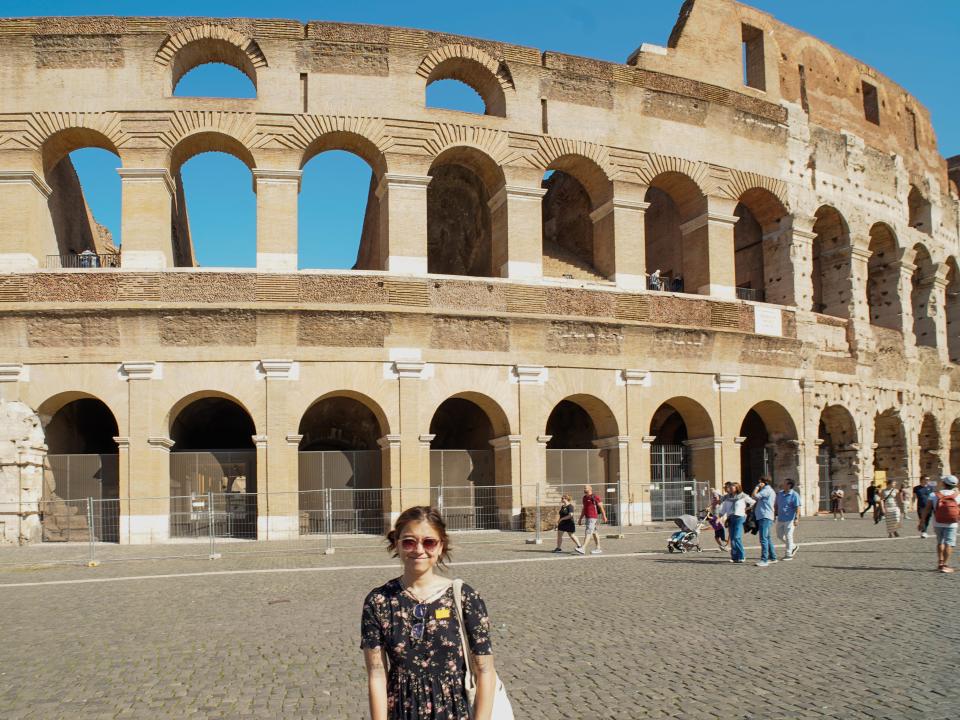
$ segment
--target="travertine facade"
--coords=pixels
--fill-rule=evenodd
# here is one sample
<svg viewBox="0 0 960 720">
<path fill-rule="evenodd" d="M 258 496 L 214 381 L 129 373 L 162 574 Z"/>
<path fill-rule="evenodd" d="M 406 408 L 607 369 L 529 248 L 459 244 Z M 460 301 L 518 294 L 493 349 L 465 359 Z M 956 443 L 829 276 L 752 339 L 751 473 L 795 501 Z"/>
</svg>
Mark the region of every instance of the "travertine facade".
<svg viewBox="0 0 960 720">
<path fill-rule="evenodd" d="M 0 21 L 0 398 L 29 405 L 44 424 L 51 453 L 119 453 L 120 542 L 161 540 L 169 534 L 169 504 L 127 501 L 190 492 L 170 476 L 177 450 L 248 447 L 256 452 L 255 476 L 242 481 L 260 494 L 298 490 L 298 451 L 340 448 L 379 452 L 382 484 L 395 490 L 430 484 L 430 450 L 490 447 L 497 484 L 543 484 L 549 448 L 598 447 L 630 504 L 642 505 L 658 443 L 686 446 L 689 475 L 714 483 L 768 472 L 798 479 L 810 511 L 829 481 L 853 494 L 879 470 L 901 480 L 960 467 L 960 294 L 957 190 L 938 151 L 927 112 L 906 91 L 854 59 L 747 6 L 724 0 L 687 0 L 667 48 L 642 46 L 623 66 L 499 43 L 407 29 L 269 20 L 186 18 L 47 18 Z M 179 168 L 187 159 L 210 149 L 231 153 L 249 166 L 257 197 L 257 270 L 201 270 L 194 263 Z M 356 271 L 297 271 L 297 205 L 301 167 L 329 148 L 355 152 L 374 170 Z M 123 190 L 120 268 L 49 270 L 48 258 L 110 249 L 79 197 L 67 153 L 87 145 L 109 149 L 119 156 Z M 212 60 L 234 65 L 255 83 L 256 99 L 175 98 L 172 88 L 189 69 Z M 425 85 L 447 77 L 468 83 L 484 98 L 485 116 L 425 107 Z M 297 534 L 296 503 L 259 500 L 262 535 Z"/>
</svg>

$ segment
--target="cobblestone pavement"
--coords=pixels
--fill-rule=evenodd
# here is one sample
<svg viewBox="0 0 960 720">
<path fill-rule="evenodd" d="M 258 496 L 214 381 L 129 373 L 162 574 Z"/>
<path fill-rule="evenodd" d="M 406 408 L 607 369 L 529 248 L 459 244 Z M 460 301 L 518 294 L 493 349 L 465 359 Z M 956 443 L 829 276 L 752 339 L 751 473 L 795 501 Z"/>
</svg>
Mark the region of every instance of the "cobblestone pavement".
<svg viewBox="0 0 960 720">
<path fill-rule="evenodd" d="M 664 553 L 665 533 L 649 532 L 606 541 L 603 556 L 550 555 L 550 538 L 541 546 L 525 545 L 517 535 L 460 536 L 452 572 L 475 586 L 487 600 L 493 623 L 496 661 L 520 718 L 960 718 L 960 621 L 960 575 L 936 574 L 933 539 L 885 539 L 882 527 L 854 517 L 842 522 L 809 519 L 801 524 L 803 547 L 795 560 L 763 568 L 732 565 L 717 551 L 681 556 Z M 360 605 L 367 590 L 397 574 L 381 549 L 359 546 L 325 556 L 314 553 L 231 552 L 215 562 L 189 558 L 105 563 L 99 567 L 53 566 L 14 567 L 16 549 L 0 552 L 0 717 L 11 720 L 26 718 L 363 718 L 367 711 L 358 629 Z"/>
</svg>

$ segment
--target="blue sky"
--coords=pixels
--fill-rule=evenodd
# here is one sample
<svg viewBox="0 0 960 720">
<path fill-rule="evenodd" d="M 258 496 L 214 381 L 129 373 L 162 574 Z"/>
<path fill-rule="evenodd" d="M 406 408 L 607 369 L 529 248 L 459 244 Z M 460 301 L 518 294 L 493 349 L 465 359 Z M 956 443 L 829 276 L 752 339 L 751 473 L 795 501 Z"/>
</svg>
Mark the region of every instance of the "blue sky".
<svg viewBox="0 0 960 720">
<path fill-rule="evenodd" d="M 113 1 L 87 0 L 19 2 L 0 1 L 1 15 L 164 15 L 273 17 L 396 25 L 463 34 L 619 62 L 644 41 L 665 45 L 682 0 L 638 0 L 634 2 L 555 0 L 550 3 L 524 3 L 493 0 L 483 3 L 366 1 L 362 3 L 312 3 L 276 0 L 269 3 L 171 0 Z M 960 70 L 960 2 L 950 0 L 818 0 L 754 0 L 748 3 L 855 56 L 902 85 L 930 110 L 943 156 L 960 155 L 960 94 L 956 89 Z M 183 169 L 195 247 L 202 265 L 253 266 L 255 250 L 255 203 L 248 172 L 237 159 L 209 153 L 193 159 Z M 306 267 L 350 268 L 355 257 L 370 174 L 364 162 L 345 153 L 324 153 L 305 167 L 300 216 L 301 264 Z M 84 150 L 73 155 L 95 216 L 119 236 L 119 180 L 115 174 L 116 158 L 103 150 Z M 212 95 L 211 86 L 229 94 L 241 86 L 228 85 L 221 75 L 198 70 L 183 80 L 177 94 Z M 438 89 L 439 101 L 459 101 L 464 97 L 453 88 Z"/>
</svg>

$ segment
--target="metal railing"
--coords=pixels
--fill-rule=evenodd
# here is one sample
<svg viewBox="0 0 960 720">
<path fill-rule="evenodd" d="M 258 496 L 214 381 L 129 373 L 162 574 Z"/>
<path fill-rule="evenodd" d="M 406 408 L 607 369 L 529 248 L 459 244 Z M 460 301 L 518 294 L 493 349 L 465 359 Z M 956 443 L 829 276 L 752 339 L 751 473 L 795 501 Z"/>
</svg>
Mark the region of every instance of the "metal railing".
<svg viewBox="0 0 960 720">
<path fill-rule="evenodd" d="M 86 251 L 78 254 L 52 255 L 46 255 L 45 268 L 50 269 L 84 269 L 121 268 L 120 254 L 116 253 L 99 254 Z"/>
<path fill-rule="evenodd" d="M 207 557 L 260 553 L 333 553 L 335 549 L 382 546 L 386 532 L 403 508 L 429 503 L 439 509 L 451 532 L 464 534 L 458 542 L 471 542 L 471 534 L 512 533 L 526 542 L 537 543 L 557 526 L 561 495 L 568 494 L 578 516 L 582 507 L 584 479 L 576 482 L 521 485 L 466 484 L 392 488 L 327 488 L 294 492 L 259 493 L 199 491 L 184 495 L 138 498 L 51 498 L 11 506 L 11 515 L 39 517 L 38 543 L 33 546 L 0 549 L 0 565 L 46 563 L 100 563 L 127 559 Z M 590 479 L 593 491 L 604 502 L 608 523 L 602 532 L 621 537 L 625 526 L 667 519 L 683 513 L 695 514 L 710 503 L 706 484 L 688 481 L 673 489 L 673 483 L 621 486 L 619 479 L 608 482 Z"/>
<path fill-rule="evenodd" d="M 760 289 L 741 287 L 735 287 L 736 294 L 736 298 L 740 300 L 763 302 L 765 298 L 764 290 Z"/>
</svg>

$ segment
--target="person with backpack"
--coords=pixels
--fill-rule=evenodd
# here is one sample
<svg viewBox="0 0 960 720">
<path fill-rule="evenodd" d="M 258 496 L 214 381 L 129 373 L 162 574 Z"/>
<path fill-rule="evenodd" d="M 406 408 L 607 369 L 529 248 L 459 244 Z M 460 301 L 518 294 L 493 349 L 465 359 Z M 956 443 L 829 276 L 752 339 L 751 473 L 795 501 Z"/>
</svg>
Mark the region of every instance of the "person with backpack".
<svg viewBox="0 0 960 720">
<path fill-rule="evenodd" d="M 933 526 L 937 536 L 938 571 L 944 573 L 953 573 L 954 569 L 949 564 L 952 551 L 956 544 L 957 531 L 960 520 L 960 493 L 957 489 L 958 481 L 954 475 L 947 475 L 940 478 L 943 489 L 931 495 L 918 524 L 918 530 L 925 526 L 925 522 L 932 513 L 933 519 Z"/>
<path fill-rule="evenodd" d="M 597 528 L 598 522 L 602 517 L 602 522 L 607 523 L 607 516 L 601 500 L 593 491 L 591 485 L 585 485 L 582 501 L 582 509 L 577 523 L 581 525 L 586 518 L 585 536 L 581 548 L 576 551 L 583 553 L 591 537 L 594 539 L 595 547 L 590 554 L 601 554 L 599 535 Z"/>
</svg>

